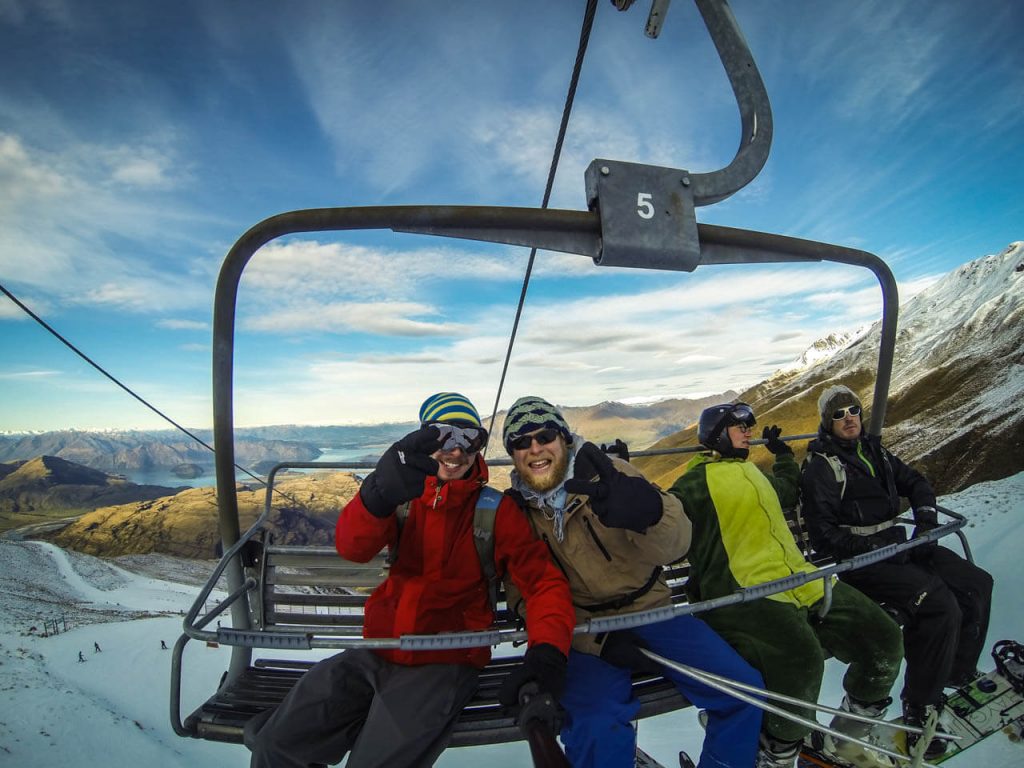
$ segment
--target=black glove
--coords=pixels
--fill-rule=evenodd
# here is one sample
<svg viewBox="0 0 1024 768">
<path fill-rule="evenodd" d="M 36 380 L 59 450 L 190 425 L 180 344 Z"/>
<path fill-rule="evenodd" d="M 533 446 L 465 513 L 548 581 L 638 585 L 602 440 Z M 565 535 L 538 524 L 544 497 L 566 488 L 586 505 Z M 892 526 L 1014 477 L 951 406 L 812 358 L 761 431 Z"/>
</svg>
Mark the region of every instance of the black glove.
<svg viewBox="0 0 1024 768">
<path fill-rule="evenodd" d="M 911 538 L 916 538 L 921 534 L 939 527 L 937 511 L 932 506 L 919 506 L 912 511 L 916 524 Z M 911 561 L 920 565 L 927 565 L 931 560 L 938 545 L 937 541 L 933 540 L 913 548 L 909 553 Z"/>
<path fill-rule="evenodd" d="M 608 527 L 620 527 L 642 533 L 660 520 L 663 510 L 661 494 L 645 478 L 626 475 L 616 470 L 610 459 L 592 443 L 585 441 L 578 450 L 574 466 L 573 478 L 565 481 L 564 487 L 568 493 L 589 495 L 591 507 L 601 522 Z M 596 474 L 599 480 L 592 481 Z"/>
<path fill-rule="evenodd" d="M 557 700 L 564 691 L 567 672 L 567 658 L 554 646 L 547 643 L 538 643 L 526 651 L 521 665 L 513 669 L 502 685 L 498 698 L 503 707 L 516 714 L 518 722 L 523 723 L 535 717 L 544 720 L 555 729 L 555 719 L 557 715 Z"/>
<path fill-rule="evenodd" d="M 792 448 L 779 438 L 782 430 L 777 424 L 770 427 L 764 427 L 762 434 L 762 438 L 766 441 L 765 446 L 773 455 L 792 454 L 793 452 Z"/>
<path fill-rule="evenodd" d="M 916 526 L 915 531 L 915 537 L 919 531 L 925 531 L 930 530 L 939 526 L 937 510 L 933 506 L 924 505 L 914 508 L 913 515 Z"/>
<path fill-rule="evenodd" d="M 639 637 L 629 630 L 611 631 L 602 645 L 600 656 L 602 660 L 619 667 L 646 674 L 661 675 L 660 665 L 642 653 L 639 649 L 644 646 Z"/>
<path fill-rule="evenodd" d="M 614 444 L 610 445 L 602 444 L 600 450 L 606 454 L 614 454 L 623 460 L 629 462 L 630 456 L 628 446 L 625 442 L 618 438 L 617 437 Z"/>
<path fill-rule="evenodd" d="M 374 471 L 367 476 L 361 485 L 359 492 L 364 505 L 372 515 L 383 518 L 393 513 L 398 506 L 423 494 L 426 477 L 437 474 L 439 466 L 430 455 L 440 449 L 440 431 L 434 426 L 427 426 L 407 435 L 395 443 L 381 456 Z"/>
</svg>

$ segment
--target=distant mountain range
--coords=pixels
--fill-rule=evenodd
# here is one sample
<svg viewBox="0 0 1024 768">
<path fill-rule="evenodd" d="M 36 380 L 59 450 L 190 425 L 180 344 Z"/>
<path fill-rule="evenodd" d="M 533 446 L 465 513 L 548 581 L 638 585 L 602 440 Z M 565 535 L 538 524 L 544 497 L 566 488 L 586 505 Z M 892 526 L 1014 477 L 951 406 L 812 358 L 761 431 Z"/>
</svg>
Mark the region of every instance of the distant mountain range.
<svg viewBox="0 0 1024 768">
<path fill-rule="evenodd" d="M 200 443 L 177 431 L 126 431 L 95 432 L 75 430 L 64 430 L 25 435 L 0 435 L 0 463 L 30 459 L 42 455 L 54 456 L 105 472 L 116 473 L 156 469 L 179 470 L 179 476 L 185 479 L 198 474 L 197 468 L 213 466 L 213 454 Z M 237 463 L 243 466 L 260 468 L 282 461 L 309 461 L 318 457 L 324 444 L 313 441 L 314 431 L 308 434 L 307 439 L 299 438 L 248 436 L 242 431 L 235 445 Z M 195 429 L 194 434 L 208 444 L 212 446 L 212 433 Z"/>
<path fill-rule="evenodd" d="M 206 447 L 177 431 L 118 431 L 100 432 L 65 430 L 26 435 L 0 435 L 0 462 L 22 461 L 42 455 L 57 457 L 108 473 L 163 469 L 176 472 L 184 484 L 213 464 L 213 454 Z M 235 454 L 238 465 L 263 473 L 278 462 L 316 460 L 327 449 L 366 453 L 361 458 L 372 460 L 379 456 L 390 444 L 417 427 L 415 422 L 370 425 L 336 426 L 279 425 L 236 430 Z M 670 399 L 634 406 L 611 401 L 584 407 L 563 407 L 566 417 L 580 433 L 595 441 L 607 441 L 619 438 L 636 447 L 646 446 L 691 424 L 708 404 L 732 398 L 736 392 L 699 399 Z M 504 411 L 497 413 L 495 434 L 490 447 L 491 455 L 504 455 L 500 440 Z M 193 434 L 212 446 L 212 433 L 193 429 Z"/>
</svg>

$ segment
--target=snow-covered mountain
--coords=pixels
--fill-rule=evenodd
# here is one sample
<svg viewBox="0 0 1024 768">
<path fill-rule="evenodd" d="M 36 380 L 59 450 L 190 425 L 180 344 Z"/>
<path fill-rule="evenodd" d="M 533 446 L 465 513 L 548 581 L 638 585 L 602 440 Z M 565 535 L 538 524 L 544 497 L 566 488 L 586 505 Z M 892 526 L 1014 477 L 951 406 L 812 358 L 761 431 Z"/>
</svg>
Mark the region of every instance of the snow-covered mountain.
<svg viewBox="0 0 1024 768">
<path fill-rule="evenodd" d="M 776 375 L 799 372 L 810 368 L 831 358 L 861 338 L 871 327 L 865 326 L 852 331 L 833 332 L 822 338 L 815 341 L 797 358 L 789 364 L 780 368 Z"/>
<path fill-rule="evenodd" d="M 1014 242 L 999 254 L 989 255 L 964 264 L 909 300 L 899 311 L 896 347 L 884 433 L 885 445 L 923 470 L 939 491 L 952 491 L 980 481 L 1002 478 L 1024 469 L 1024 412 L 1019 401 L 1024 389 L 1024 242 Z M 740 399 L 755 406 L 760 423 L 778 423 L 789 434 L 814 433 L 817 429 L 816 399 L 824 387 L 837 383 L 849 385 L 869 406 L 873 397 L 881 321 L 834 353 L 825 355 L 827 343 L 822 343 L 822 358 L 805 368 L 794 364 L 740 395 Z M 673 481 L 681 469 L 678 461 L 660 458 L 643 465 L 650 476 L 662 484 Z M 658 442 L 657 448 L 694 443 L 692 429 Z"/>
</svg>

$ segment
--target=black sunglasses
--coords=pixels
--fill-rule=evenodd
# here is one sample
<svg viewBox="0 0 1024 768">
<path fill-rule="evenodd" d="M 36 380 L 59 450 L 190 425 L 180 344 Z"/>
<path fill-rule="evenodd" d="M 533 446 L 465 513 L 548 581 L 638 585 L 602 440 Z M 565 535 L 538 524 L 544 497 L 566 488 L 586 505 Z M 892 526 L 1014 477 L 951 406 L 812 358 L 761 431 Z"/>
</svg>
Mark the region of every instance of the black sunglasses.
<svg viewBox="0 0 1024 768">
<path fill-rule="evenodd" d="M 545 428 L 534 433 L 520 436 L 509 441 L 510 447 L 515 450 L 526 450 L 530 448 L 535 439 L 539 445 L 547 445 L 556 440 L 560 433 L 559 429 L 551 428 Z"/>
<path fill-rule="evenodd" d="M 862 410 L 861 406 L 857 405 L 852 405 L 848 407 L 836 409 L 832 414 L 832 421 L 838 421 L 842 420 L 846 417 L 847 413 L 852 416 L 857 416 L 861 414 Z"/>
</svg>

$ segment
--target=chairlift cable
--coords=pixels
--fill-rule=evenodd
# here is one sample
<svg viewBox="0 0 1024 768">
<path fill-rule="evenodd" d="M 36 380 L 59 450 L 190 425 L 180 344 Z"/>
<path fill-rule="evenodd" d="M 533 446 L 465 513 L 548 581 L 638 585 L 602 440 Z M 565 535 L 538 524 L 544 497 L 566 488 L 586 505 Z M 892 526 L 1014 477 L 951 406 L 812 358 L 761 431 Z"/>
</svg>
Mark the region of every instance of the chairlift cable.
<svg viewBox="0 0 1024 768">
<path fill-rule="evenodd" d="M 214 448 L 183 426 L 179 424 L 143 398 L 93 360 L 62 335 L 15 296 L 4 285 L 0 284 L 0 290 L 23 311 L 77 355 L 103 375 L 138 401 L 176 428 L 194 440 L 212 453 L 216 453 Z M 235 468 L 251 477 L 258 482 L 265 485 L 267 481 L 235 463 Z"/>
<path fill-rule="evenodd" d="M 577 53 L 564 106 L 558 134 L 550 166 L 541 208 L 546 209 L 549 203 L 555 177 L 584 58 L 586 53 L 596 11 L 597 0 L 589 0 L 585 9 Z M 535 246 L 530 253 L 505 357 L 497 391 L 488 427 L 488 433 L 493 434 L 494 425 L 513 346 L 516 337 L 537 250 Z M 486 457 L 487 446 L 482 450 Z"/>
</svg>

